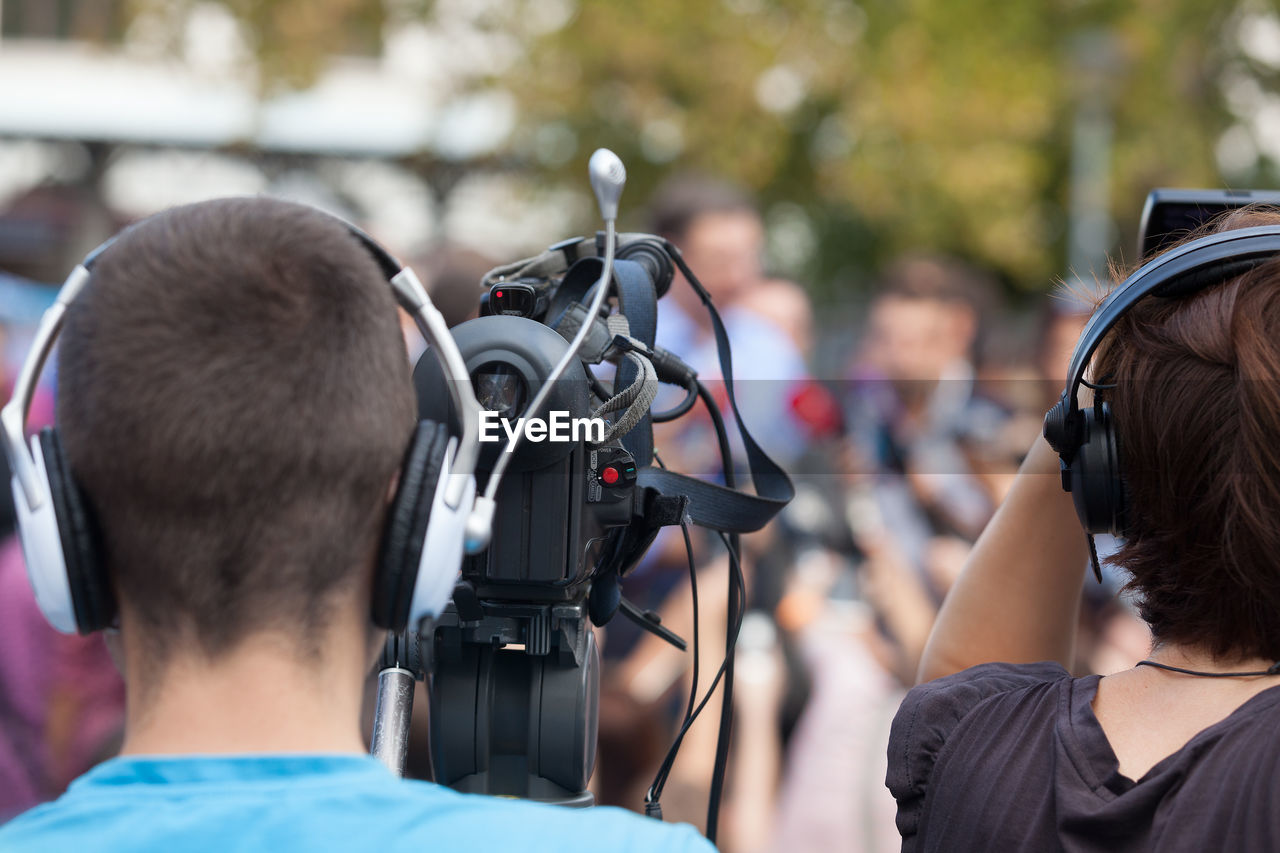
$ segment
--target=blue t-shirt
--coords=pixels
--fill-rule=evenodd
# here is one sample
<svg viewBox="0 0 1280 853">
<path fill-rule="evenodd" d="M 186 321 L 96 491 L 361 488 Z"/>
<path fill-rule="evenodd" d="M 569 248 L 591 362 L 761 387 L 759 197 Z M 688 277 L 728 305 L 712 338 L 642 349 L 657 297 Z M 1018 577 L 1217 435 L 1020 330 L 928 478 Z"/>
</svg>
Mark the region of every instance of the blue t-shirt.
<svg viewBox="0 0 1280 853">
<path fill-rule="evenodd" d="M 310 754 L 178 757 L 127 757 L 110 760 L 77 779 L 60 799 L 34 808 L 0 828 L 0 851 L 177 851 L 291 850 L 452 851 L 646 851 L 709 853 L 715 849 L 689 825 L 669 825 L 616 808 L 576 809 L 460 793 L 428 782 L 400 780 L 371 756 Z"/>
</svg>

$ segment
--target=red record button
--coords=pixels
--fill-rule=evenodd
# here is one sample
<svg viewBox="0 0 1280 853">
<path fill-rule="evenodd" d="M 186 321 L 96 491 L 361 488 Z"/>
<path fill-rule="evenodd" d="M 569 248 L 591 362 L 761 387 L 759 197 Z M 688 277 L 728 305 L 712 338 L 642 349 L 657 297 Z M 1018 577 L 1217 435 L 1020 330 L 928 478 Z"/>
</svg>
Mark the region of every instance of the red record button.
<svg viewBox="0 0 1280 853">
<path fill-rule="evenodd" d="M 612 485 L 618 482 L 620 478 L 620 474 L 617 468 L 612 465 L 603 469 L 600 474 L 600 478 L 603 483 L 607 485 Z"/>
</svg>

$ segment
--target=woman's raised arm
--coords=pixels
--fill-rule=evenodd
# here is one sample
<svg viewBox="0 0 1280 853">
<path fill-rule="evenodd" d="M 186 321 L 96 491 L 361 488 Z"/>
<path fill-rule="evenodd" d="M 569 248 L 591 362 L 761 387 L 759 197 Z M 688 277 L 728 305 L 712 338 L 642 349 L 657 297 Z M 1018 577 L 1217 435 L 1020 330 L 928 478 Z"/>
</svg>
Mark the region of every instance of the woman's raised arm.
<svg viewBox="0 0 1280 853">
<path fill-rule="evenodd" d="M 1087 540 L 1074 511 L 1071 495 L 1062 490 L 1058 457 L 1041 437 L 1037 439 L 1021 468 L 1013 487 L 974 547 L 959 578 L 944 602 L 923 654 L 917 680 L 931 680 L 987 661 L 1028 662 L 1054 659 L 1069 668 L 1073 654 L 1080 596 L 1088 558 Z"/>
</svg>

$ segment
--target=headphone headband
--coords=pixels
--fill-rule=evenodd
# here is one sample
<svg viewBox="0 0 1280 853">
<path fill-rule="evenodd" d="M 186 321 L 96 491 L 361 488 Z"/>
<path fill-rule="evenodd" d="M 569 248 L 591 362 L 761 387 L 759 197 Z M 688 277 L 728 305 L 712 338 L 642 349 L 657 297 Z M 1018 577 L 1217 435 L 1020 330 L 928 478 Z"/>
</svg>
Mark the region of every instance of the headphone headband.
<svg viewBox="0 0 1280 853">
<path fill-rule="evenodd" d="M 1143 265 L 1103 301 L 1084 328 L 1072 356 L 1062 400 L 1064 413 L 1069 415 L 1078 411 L 1077 394 L 1092 355 L 1108 332 L 1133 305 L 1149 295 L 1170 298 L 1186 296 L 1225 282 L 1257 267 L 1280 254 L 1280 226 L 1256 226 L 1217 233 L 1196 239 L 1163 254 Z"/>
<path fill-rule="evenodd" d="M 33 457 L 24 443 L 25 427 L 39 377 L 61 329 L 67 308 L 88 282 L 90 274 L 83 262 L 71 272 L 57 295 L 53 304 L 43 314 L 37 328 L 30 351 L 21 368 L 10 399 L 0 412 L 0 426 L 3 432 L 3 446 L 13 475 L 21 485 L 23 496 L 29 509 L 34 512 L 50 499 L 37 473 Z M 86 260 L 90 262 L 105 248 L 106 244 L 93 251 Z"/>
<path fill-rule="evenodd" d="M 1076 513 L 1089 537 L 1091 561 L 1099 582 L 1103 580 L 1093 536 L 1098 533 L 1124 536 L 1130 522 L 1126 484 L 1122 472 L 1122 449 L 1107 401 L 1095 400 L 1093 408 L 1080 411 L 1077 394 L 1090 360 L 1103 338 L 1126 312 L 1145 297 L 1182 298 L 1230 280 L 1280 255 L 1280 227 L 1262 226 L 1227 231 L 1201 237 L 1162 254 L 1142 266 L 1105 299 L 1087 323 L 1072 355 L 1067 382 L 1060 400 L 1046 413 L 1042 436 L 1059 455 L 1063 489 L 1071 494 Z"/>
</svg>

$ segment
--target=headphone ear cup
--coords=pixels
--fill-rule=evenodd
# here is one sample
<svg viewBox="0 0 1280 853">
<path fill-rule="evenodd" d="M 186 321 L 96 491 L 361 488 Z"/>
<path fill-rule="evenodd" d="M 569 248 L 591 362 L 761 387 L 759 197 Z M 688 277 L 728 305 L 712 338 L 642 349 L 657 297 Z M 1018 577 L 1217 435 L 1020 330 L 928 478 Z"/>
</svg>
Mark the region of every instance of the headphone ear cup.
<svg viewBox="0 0 1280 853">
<path fill-rule="evenodd" d="M 114 619 L 116 607 L 113 593 L 101 561 L 97 525 L 86 500 L 71 474 L 58 433 L 53 428 L 44 428 L 38 438 L 47 476 L 52 507 L 61 544 L 72 605 L 78 632 L 86 634 L 108 627 Z"/>
<path fill-rule="evenodd" d="M 427 530 L 431 521 L 431 512 L 449 441 L 448 426 L 425 419 L 418 424 L 402 465 L 396 494 L 389 508 L 381 542 L 375 575 L 372 605 L 373 621 L 378 627 L 397 632 L 406 628 Z"/>
<path fill-rule="evenodd" d="M 1043 422 L 1042 433 L 1048 444 L 1058 453 L 1063 453 L 1067 443 L 1067 432 L 1065 424 L 1066 416 L 1066 402 L 1060 399 L 1046 414 Z"/>
<path fill-rule="evenodd" d="M 1119 454 L 1109 404 L 1105 402 L 1082 411 L 1085 438 L 1071 462 L 1071 491 L 1076 510 L 1083 526 L 1091 534 L 1119 534 L 1123 531 L 1125 507 L 1125 487 L 1121 476 Z"/>
</svg>

